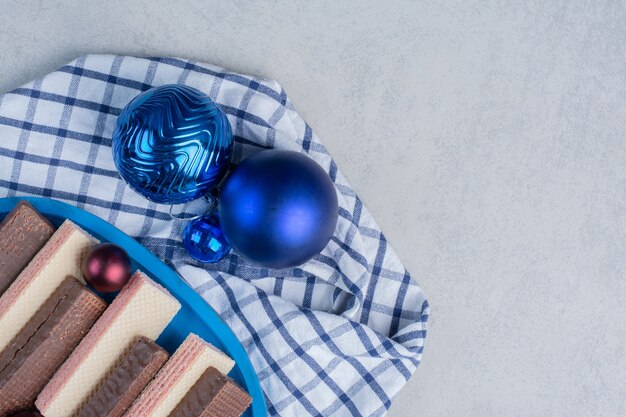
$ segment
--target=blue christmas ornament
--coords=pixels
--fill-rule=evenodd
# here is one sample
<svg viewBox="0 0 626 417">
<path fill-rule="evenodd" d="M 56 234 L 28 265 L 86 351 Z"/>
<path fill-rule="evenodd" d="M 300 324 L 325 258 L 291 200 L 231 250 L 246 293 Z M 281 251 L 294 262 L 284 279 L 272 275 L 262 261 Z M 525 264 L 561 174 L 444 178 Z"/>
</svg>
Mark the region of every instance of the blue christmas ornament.
<svg viewBox="0 0 626 417">
<path fill-rule="evenodd" d="M 182 85 L 164 85 L 149 90 L 135 97 L 124 109 L 118 118 L 113 137 L 113 157 L 119 173 L 132 189 L 154 202 L 172 204 L 185 203 L 201 197 L 209 192 L 219 183 L 230 161 L 233 143 L 231 128 L 225 114 L 208 96 L 193 88 Z"/>
<path fill-rule="evenodd" d="M 217 214 L 209 215 L 203 216 L 189 223 L 186 228 L 183 235 L 183 243 L 187 251 L 193 258 L 202 262 L 208 262 L 212 263 L 218 261 L 228 254 L 231 248 L 221 230 Z"/>
<path fill-rule="evenodd" d="M 300 265 L 322 251 L 334 233 L 338 216 L 338 202 L 335 187 L 329 176 L 316 162 L 301 153 L 288 151 L 266 150 L 245 159 L 226 179 L 218 201 L 219 220 L 226 239 L 237 253 L 253 263 L 272 268 L 284 268 Z"/>
</svg>

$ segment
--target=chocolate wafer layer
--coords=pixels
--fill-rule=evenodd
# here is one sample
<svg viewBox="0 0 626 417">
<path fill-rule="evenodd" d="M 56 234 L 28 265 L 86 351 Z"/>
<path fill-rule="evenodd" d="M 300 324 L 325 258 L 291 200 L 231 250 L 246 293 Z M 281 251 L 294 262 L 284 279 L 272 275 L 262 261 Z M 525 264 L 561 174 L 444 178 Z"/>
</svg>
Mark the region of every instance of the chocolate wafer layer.
<svg viewBox="0 0 626 417">
<path fill-rule="evenodd" d="M 83 285 L 74 278 L 69 275 L 26 325 L 20 331 L 4 350 L 0 351 L 0 373 L 6 368 L 14 358 L 19 350 L 23 348 L 31 338 L 53 313 L 59 304 L 60 300 L 66 298 L 69 293 L 74 292 Z"/>
<path fill-rule="evenodd" d="M 240 417 L 250 405 L 252 400 L 250 396 L 232 380 L 222 374 L 215 368 L 209 367 L 176 407 L 168 417 L 187 417 L 191 416 L 200 417 Z"/>
<path fill-rule="evenodd" d="M 151 340 L 140 336 L 105 379 L 88 402 L 78 414 L 77 417 L 121 417 L 165 363 L 169 356 L 167 352 Z"/>
<path fill-rule="evenodd" d="M 65 296 L 61 298 L 49 317 L 34 334 L 22 349 L 18 351 L 9 365 L 0 372 L 0 416 L 4 417 L 10 413 L 32 407 L 38 394 L 71 353 L 93 324 L 106 308 L 106 303 L 75 279 L 75 285 L 71 285 Z"/>
<path fill-rule="evenodd" d="M 168 417 L 170 413 L 199 379 L 206 369 L 213 367 L 226 374 L 234 367 L 234 361 L 226 355 L 196 335 L 190 334 L 150 384 L 142 393 L 129 410 L 125 417 Z"/>
<path fill-rule="evenodd" d="M 54 228 L 48 220 L 43 217 L 26 201 L 21 201 L 5 218 L 0 225 L 0 295 L 2 295 L 20 273 L 54 233 Z"/>
</svg>

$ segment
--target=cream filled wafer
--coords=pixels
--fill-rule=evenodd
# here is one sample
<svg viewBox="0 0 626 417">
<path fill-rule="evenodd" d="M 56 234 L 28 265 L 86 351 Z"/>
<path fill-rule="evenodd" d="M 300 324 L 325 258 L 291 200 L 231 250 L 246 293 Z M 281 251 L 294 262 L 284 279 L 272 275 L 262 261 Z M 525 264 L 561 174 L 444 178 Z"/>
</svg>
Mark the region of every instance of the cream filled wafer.
<svg viewBox="0 0 626 417">
<path fill-rule="evenodd" d="M 0 372 L 0 416 L 4 417 L 10 413 L 32 407 L 38 394 L 87 333 L 93 324 L 106 308 L 106 303 L 75 279 L 71 278 L 63 283 L 64 292 L 59 297 L 54 308 L 46 319 L 21 348 L 16 351 L 12 359 Z"/>
<path fill-rule="evenodd" d="M 131 280 L 112 303 L 72 354 L 37 398 L 36 405 L 40 412 L 47 417 L 70 417 L 75 416 L 96 391 L 100 383 L 114 366 L 116 362 L 138 336 L 143 336 L 155 340 L 180 309 L 180 303 L 163 288 L 138 270 Z"/>
</svg>

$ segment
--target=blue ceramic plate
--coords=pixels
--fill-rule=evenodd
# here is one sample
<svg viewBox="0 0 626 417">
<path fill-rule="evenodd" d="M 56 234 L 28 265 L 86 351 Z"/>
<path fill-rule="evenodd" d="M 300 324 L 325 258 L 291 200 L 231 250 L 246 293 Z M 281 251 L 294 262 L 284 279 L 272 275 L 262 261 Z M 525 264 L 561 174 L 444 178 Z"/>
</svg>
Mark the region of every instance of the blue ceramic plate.
<svg viewBox="0 0 626 417">
<path fill-rule="evenodd" d="M 157 257 L 129 236 L 100 218 L 78 208 L 59 201 L 43 198 L 0 198 L 0 220 L 4 218 L 20 200 L 27 200 L 43 215 L 58 227 L 65 219 L 69 219 L 100 240 L 114 243 L 124 248 L 133 258 L 134 267 L 140 269 L 162 285 L 181 302 L 182 308 L 157 341 L 162 346 L 172 353 L 191 332 L 195 333 L 225 352 L 236 361 L 236 365 L 229 375 L 251 394 L 253 400 L 252 405 L 244 415 L 246 417 L 267 417 L 264 397 L 257 376 L 243 347 L 230 329 L 210 306 L 180 277 Z"/>
</svg>

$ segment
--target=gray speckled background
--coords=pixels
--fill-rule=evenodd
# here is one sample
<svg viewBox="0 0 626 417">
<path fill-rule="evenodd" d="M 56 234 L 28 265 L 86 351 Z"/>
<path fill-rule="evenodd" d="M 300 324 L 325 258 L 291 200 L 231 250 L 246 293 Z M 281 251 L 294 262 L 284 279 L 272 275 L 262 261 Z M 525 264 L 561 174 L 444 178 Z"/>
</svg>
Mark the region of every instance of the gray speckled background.
<svg viewBox="0 0 626 417">
<path fill-rule="evenodd" d="M 596 1 L 466 1 L 429 2 L 327 1 L 255 2 L 254 8 L 241 1 L 0 1 L 0 91 L 6 91 L 88 52 L 187 57 L 278 80 L 327 146 L 431 300 L 432 317 L 423 364 L 392 406 L 390 417 L 439 416 L 617 416 L 626 414 L 626 18 L 624 2 Z"/>
</svg>

